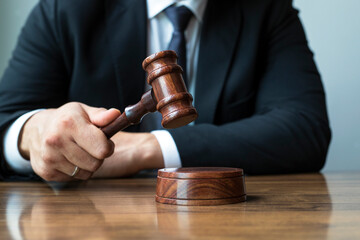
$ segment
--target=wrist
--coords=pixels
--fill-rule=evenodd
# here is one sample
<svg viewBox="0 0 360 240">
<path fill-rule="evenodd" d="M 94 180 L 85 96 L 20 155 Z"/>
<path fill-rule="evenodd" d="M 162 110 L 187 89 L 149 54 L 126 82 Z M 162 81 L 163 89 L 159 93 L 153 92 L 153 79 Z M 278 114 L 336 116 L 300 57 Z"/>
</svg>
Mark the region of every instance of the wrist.
<svg viewBox="0 0 360 240">
<path fill-rule="evenodd" d="M 45 112 L 50 111 L 52 110 L 43 110 L 31 116 L 24 124 L 20 131 L 18 141 L 18 146 L 19 152 L 24 159 L 30 160 L 30 153 L 31 145 L 37 132 L 35 129 L 36 129 L 36 127 L 42 126 L 41 121 L 40 123 L 41 117 L 44 113 Z"/>
<path fill-rule="evenodd" d="M 19 152 L 24 159 L 30 160 L 30 145 L 31 141 L 30 140 L 31 132 L 32 126 L 31 128 L 32 122 L 32 118 L 35 116 L 33 116 L 29 118 L 20 131 L 18 142 L 18 146 Z"/>
<path fill-rule="evenodd" d="M 140 133 L 143 135 L 142 139 L 144 140 L 139 142 L 139 151 L 136 152 L 140 155 L 136 158 L 140 159 L 140 163 L 141 169 L 139 170 L 146 169 L 155 169 L 164 168 L 164 161 L 161 149 L 159 144 L 156 138 L 153 134 L 147 133 Z"/>
</svg>

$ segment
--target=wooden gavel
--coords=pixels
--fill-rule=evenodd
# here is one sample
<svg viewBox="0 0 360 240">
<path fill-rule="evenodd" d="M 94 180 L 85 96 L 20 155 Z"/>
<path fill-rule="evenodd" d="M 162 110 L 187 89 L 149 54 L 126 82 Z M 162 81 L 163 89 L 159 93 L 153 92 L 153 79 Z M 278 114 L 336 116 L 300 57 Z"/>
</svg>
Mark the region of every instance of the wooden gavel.
<svg viewBox="0 0 360 240">
<path fill-rule="evenodd" d="M 182 76 L 183 70 L 177 63 L 177 55 L 174 51 L 169 50 L 156 53 L 146 58 L 142 64 L 143 69 L 148 73 L 147 81 L 152 87 L 152 89 L 144 93 L 140 100 L 137 104 L 126 107 L 123 113 L 116 119 L 108 125 L 101 129 L 109 139 L 116 133 L 131 125 L 139 124 L 144 116 L 148 113 L 158 111 L 162 114 L 162 121 L 161 123 L 164 128 L 170 129 L 180 127 L 188 124 L 195 120 L 198 115 L 196 109 L 192 106 L 193 97 L 187 90 Z"/>
</svg>

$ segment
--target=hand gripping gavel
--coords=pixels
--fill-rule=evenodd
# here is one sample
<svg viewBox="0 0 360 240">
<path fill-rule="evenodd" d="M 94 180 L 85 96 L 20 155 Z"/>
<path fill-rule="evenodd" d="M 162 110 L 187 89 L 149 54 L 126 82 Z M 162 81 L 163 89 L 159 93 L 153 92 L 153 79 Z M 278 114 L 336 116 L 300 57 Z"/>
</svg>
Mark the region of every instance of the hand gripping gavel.
<svg viewBox="0 0 360 240">
<path fill-rule="evenodd" d="M 123 113 L 116 119 L 108 125 L 101 129 L 109 139 L 116 133 L 131 125 L 139 124 L 144 115 L 150 112 L 160 111 L 162 118 L 162 126 L 168 129 L 180 127 L 188 124 L 195 120 L 198 115 L 196 110 L 192 105 L 193 98 L 186 88 L 182 75 L 183 70 L 177 63 L 177 55 L 174 51 L 169 50 L 156 53 L 146 58 L 142 64 L 143 69 L 148 73 L 147 81 L 152 87 L 152 89 L 144 93 L 140 100 L 137 104 L 126 107 Z"/>
</svg>

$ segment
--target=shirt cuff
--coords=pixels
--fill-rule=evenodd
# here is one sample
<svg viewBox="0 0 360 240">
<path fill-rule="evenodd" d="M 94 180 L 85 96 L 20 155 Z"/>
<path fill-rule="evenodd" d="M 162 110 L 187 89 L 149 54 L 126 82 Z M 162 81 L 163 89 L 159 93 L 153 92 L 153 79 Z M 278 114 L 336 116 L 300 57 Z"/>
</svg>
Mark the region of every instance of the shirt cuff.
<svg viewBox="0 0 360 240">
<path fill-rule="evenodd" d="M 150 132 L 157 138 L 157 142 L 158 140 L 163 155 L 164 163 L 165 168 L 178 168 L 182 167 L 180 156 L 175 142 L 171 135 L 168 131 L 164 130 L 158 130 Z"/>
<path fill-rule="evenodd" d="M 21 155 L 18 148 L 18 140 L 20 132 L 23 126 L 30 117 L 43 109 L 39 109 L 27 113 L 22 115 L 16 120 L 12 124 L 5 133 L 4 138 L 3 144 L 4 154 L 5 160 L 12 170 L 19 174 L 29 174 L 34 173 L 29 160 L 24 159 Z"/>
</svg>

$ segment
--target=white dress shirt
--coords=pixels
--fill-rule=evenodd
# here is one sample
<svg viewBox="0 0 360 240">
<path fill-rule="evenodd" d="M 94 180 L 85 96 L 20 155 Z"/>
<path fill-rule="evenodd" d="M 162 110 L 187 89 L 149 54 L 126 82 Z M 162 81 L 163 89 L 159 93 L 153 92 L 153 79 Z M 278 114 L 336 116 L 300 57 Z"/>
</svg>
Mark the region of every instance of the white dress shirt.
<svg viewBox="0 0 360 240">
<path fill-rule="evenodd" d="M 173 30 L 173 26 L 163 11 L 171 5 L 181 6 L 183 5 L 189 8 L 194 15 L 191 19 L 185 32 L 185 36 L 187 43 L 187 69 L 188 89 L 195 99 L 195 89 L 196 73 L 198 58 L 201 27 L 207 0 L 147 0 L 148 26 L 148 31 L 147 54 L 150 55 L 159 51 L 166 50 L 171 40 Z M 18 145 L 18 137 L 24 123 L 34 114 L 41 110 L 36 110 L 25 114 L 20 117 L 9 127 L 4 136 L 3 146 L 5 159 L 10 167 L 15 171 L 22 174 L 31 173 L 32 170 L 30 162 L 22 157 L 19 152 Z M 159 130 L 150 132 L 157 138 L 160 145 L 164 160 L 165 167 L 181 167 L 181 160 L 175 143 L 169 132 L 165 130 Z"/>
</svg>

